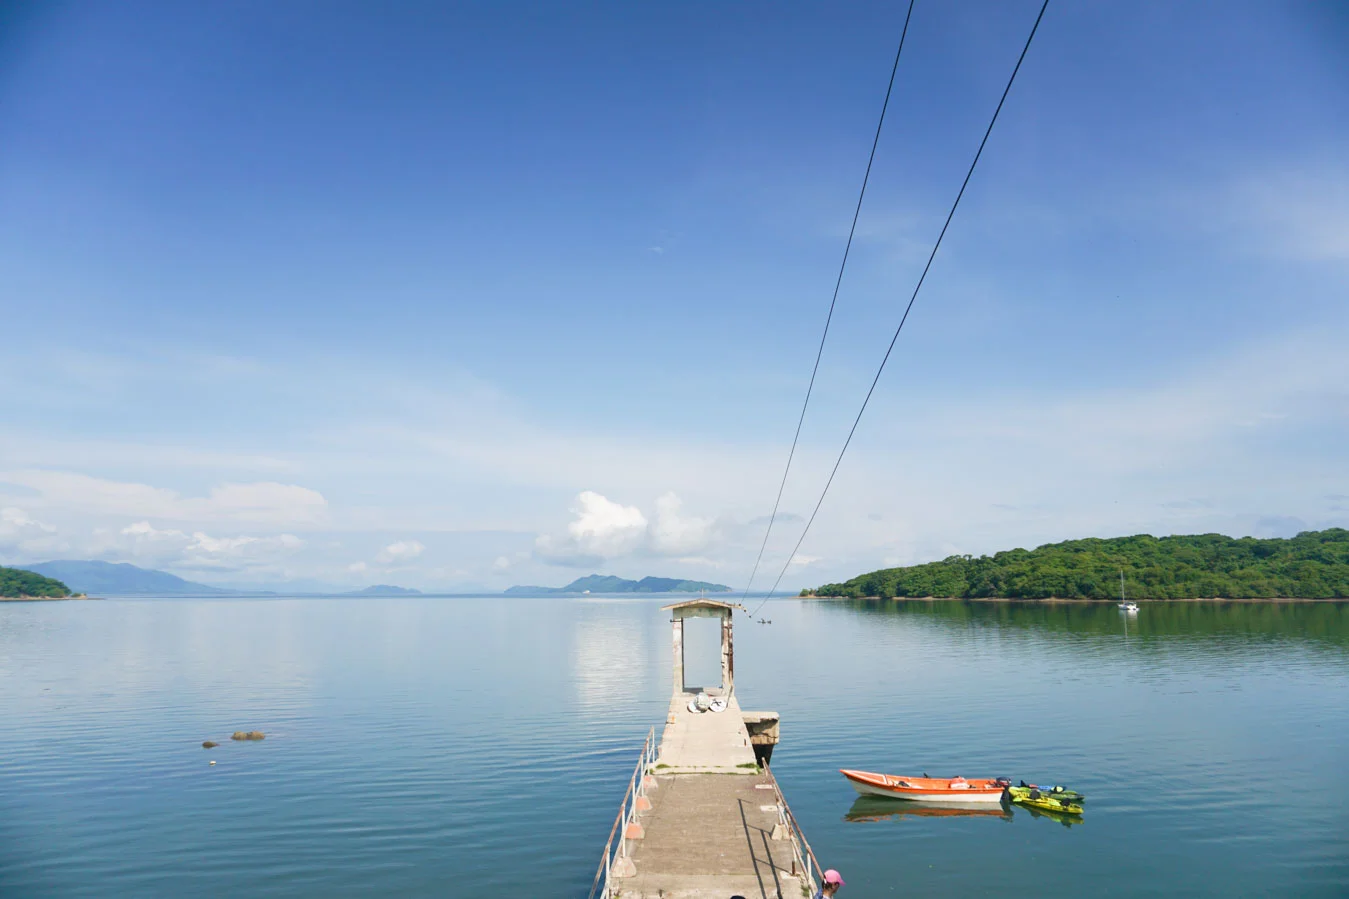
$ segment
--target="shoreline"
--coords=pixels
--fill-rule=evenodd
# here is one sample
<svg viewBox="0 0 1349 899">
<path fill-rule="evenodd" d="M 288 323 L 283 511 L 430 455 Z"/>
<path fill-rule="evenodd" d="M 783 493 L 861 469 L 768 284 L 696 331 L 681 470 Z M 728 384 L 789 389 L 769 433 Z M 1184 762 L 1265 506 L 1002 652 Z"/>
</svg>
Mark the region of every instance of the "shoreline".
<svg viewBox="0 0 1349 899">
<path fill-rule="evenodd" d="M 1119 600 L 1111 599 L 1063 598 L 1057 597 L 1039 598 L 989 597 L 894 597 L 872 596 L 857 597 L 841 596 L 798 596 L 803 600 L 845 601 L 856 600 L 882 601 L 1011 603 L 1033 603 L 1057 605 L 1064 604 L 1099 605 L 1118 605 Z M 1140 604 L 1173 603 L 1277 603 L 1281 604 L 1302 603 L 1349 603 L 1349 597 L 1315 598 L 1281 597 L 1259 598 L 1201 597 L 1200 598 L 1152 599 L 1141 598 L 1128 600 Z"/>
<path fill-rule="evenodd" d="M 84 594 L 57 597 L 43 596 L 32 596 L 0 597 L 0 602 L 33 602 L 56 601 L 65 601 L 76 600 L 85 601 L 98 599 Z"/>
</svg>

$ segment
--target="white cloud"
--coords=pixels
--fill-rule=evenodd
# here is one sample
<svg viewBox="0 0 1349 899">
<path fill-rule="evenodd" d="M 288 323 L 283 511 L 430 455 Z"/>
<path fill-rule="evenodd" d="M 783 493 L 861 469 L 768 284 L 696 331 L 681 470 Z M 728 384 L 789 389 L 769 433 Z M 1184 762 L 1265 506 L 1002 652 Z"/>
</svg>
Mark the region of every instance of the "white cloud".
<svg viewBox="0 0 1349 899">
<path fill-rule="evenodd" d="M 102 553 L 126 557 L 153 566 L 194 570 L 245 571 L 271 567 L 281 558 L 294 553 L 305 545 L 302 539 L 290 533 L 264 537 L 247 535 L 216 537 L 201 531 L 187 532 L 181 530 L 156 528 L 149 521 L 140 521 L 122 528 L 117 535 L 109 538 Z"/>
<path fill-rule="evenodd" d="M 313 523 L 322 518 L 327 508 L 327 502 L 320 492 L 300 486 L 269 482 L 225 484 L 212 489 L 205 501 L 206 507 L 222 517 L 241 521 L 279 523 Z M 197 501 L 188 500 L 189 505 Z"/>
<path fill-rule="evenodd" d="M 648 541 L 650 548 L 658 554 L 681 555 L 698 552 L 706 547 L 711 539 L 713 523 L 707 519 L 681 516 L 682 500 L 673 492 L 668 492 L 657 498 L 655 514 L 649 526 Z"/>
<path fill-rule="evenodd" d="M 32 518 L 25 510 L 15 507 L 0 508 L 0 550 L 9 555 L 26 556 L 63 549 L 66 544 L 58 535 L 55 527 Z"/>
<path fill-rule="evenodd" d="M 11 484 L 0 481 L 0 496 L 15 498 L 22 498 L 35 497 L 40 495 L 39 491 L 21 485 Z"/>
<path fill-rule="evenodd" d="M 562 564 L 589 564 L 594 561 L 612 558 L 630 553 L 642 546 L 645 540 L 648 522 L 638 507 L 620 505 L 593 491 L 584 491 L 577 496 L 572 512 L 577 518 L 568 524 L 566 536 L 555 538 L 548 535 L 538 536 L 535 545 L 536 553 L 546 561 Z"/>
<path fill-rule="evenodd" d="M 310 524 L 319 522 L 326 514 L 327 502 L 319 492 L 305 487 L 272 482 L 228 483 L 213 488 L 204 497 L 185 497 L 176 491 L 140 483 L 109 480 L 74 472 L 39 469 L 5 471 L 0 478 L 38 492 L 30 506 L 76 512 L 85 515 L 105 515 L 179 521 L 203 522 L 208 521 L 256 523 L 279 525 Z"/>
<path fill-rule="evenodd" d="M 498 556 L 493 563 L 493 570 L 497 572 L 505 572 L 509 570 L 511 566 L 511 560 L 505 556 Z"/>
<path fill-rule="evenodd" d="M 426 547 L 418 540 L 406 539 L 387 544 L 376 553 L 376 563 L 375 567 L 364 561 L 358 561 L 346 566 L 346 573 L 350 575 L 361 576 L 377 571 L 385 574 L 408 570 L 416 559 L 424 553 Z M 445 569 L 435 569 L 441 571 Z"/>
<path fill-rule="evenodd" d="M 654 514 L 649 520 L 637 506 L 624 506 L 594 491 L 585 491 L 578 495 L 572 511 L 577 518 L 569 524 L 565 536 L 540 535 L 535 542 L 535 555 L 549 563 L 583 566 L 627 556 L 650 556 L 681 557 L 685 561 L 695 557 L 691 555 L 707 548 L 712 540 L 715 526 L 713 520 L 682 515 L 682 500 L 673 492 L 665 492 L 656 501 Z"/>
<path fill-rule="evenodd" d="M 415 540 L 407 540 L 392 543 L 383 548 L 377 555 L 377 560 L 382 563 L 387 564 L 406 563 L 421 555 L 425 548 L 423 544 Z"/>
<path fill-rule="evenodd" d="M 821 557 L 797 553 L 793 556 L 789 564 L 792 567 L 804 567 L 815 563 L 821 561 Z"/>
<path fill-rule="evenodd" d="M 55 531 L 54 527 L 42 523 L 33 519 L 22 509 L 14 507 L 6 507 L 0 510 L 0 535 L 8 537 L 27 532 L 50 533 Z"/>
<path fill-rule="evenodd" d="M 311 541 L 294 562 L 310 577 L 342 577 L 355 556 L 377 571 L 376 551 L 414 538 L 430 546 L 408 565 L 410 579 L 432 571 L 469 571 L 473 579 L 544 583 L 541 563 L 658 558 L 664 569 L 645 563 L 629 572 L 711 577 L 728 582 L 747 574 L 764 533 L 760 523 L 738 525 L 766 512 L 778 483 L 784 446 L 760 437 L 759 428 L 728 428 L 724 442 L 696 436 L 673 444 L 666 435 L 599 423 L 585 432 L 545 427 L 506 397 L 429 390 L 381 393 L 368 386 L 363 406 L 302 434 L 240 431 L 239 456 L 280 452 L 307 487 L 254 478 L 283 478 L 223 458 L 202 460 L 189 481 L 154 452 L 138 467 L 141 445 L 36 434 L 0 433 L 1 506 L 18 507 L 53 530 L 27 529 L 27 540 L 70 541 L 72 557 L 126 557 L 133 535 L 119 533 L 128 521 L 144 522 L 202 540 L 195 554 L 221 559 L 233 540 L 236 556 L 264 549 L 239 538 L 292 530 Z M 827 560 L 792 566 L 783 584 L 851 575 L 889 560 L 912 562 L 1089 534 L 1218 530 L 1234 533 L 1272 515 L 1293 515 L 1316 527 L 1345 522 L 1346 511 L 1320 500 L 1327 490 L 1348 494 L 1339 447 L 1349 425 L 1349 331 L 1341 320 L 1327 320 L 1314 333 L 1296 332 L 1262 342 L 1215 347 L 1120 368 L 1118 376 L 1079 379 L 1070 371 L 1052 386 L 1023 385 L 1014 377 L 973 390 L 936 382 L 916 390 L 886 375 L 891 394 L 879 393 L 802 550 Z M 841 431 L 823 423 L 803 434 L 782 509 L 810 511 L 831 463 Z M 799 531 L 799 515 L 781 511 L 757 580 L 780 571 Z M 548 515 L 582 485 L 594 488 L 576 499 L 574 521 Z M 318 535 L 359 532 L 360 556 Z M 40 467 L 46 464 L 116 474 L 114 480 Z M 1211 508 L 1182 510 L 1165 504 L 1205 496 Z M 473 540 L 436 540 L 428 535 L 452 530 L 477 533 Z M 10 522 L 0 550 L 12 553 L 18 522 Z M 155 547 L 169 559 L 168 546 L 142 535 L 139 553 Z M 87 539 L 94 527 L 108 529 L 102 545 Z M 829 393 L 810 413 L 828 417 Z"/>
</svg>

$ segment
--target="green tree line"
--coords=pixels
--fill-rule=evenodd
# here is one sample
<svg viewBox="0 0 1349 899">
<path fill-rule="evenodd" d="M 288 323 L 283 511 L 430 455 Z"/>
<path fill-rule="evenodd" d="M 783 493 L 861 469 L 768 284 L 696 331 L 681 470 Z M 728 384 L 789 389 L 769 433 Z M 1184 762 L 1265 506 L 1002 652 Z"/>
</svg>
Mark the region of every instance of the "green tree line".
<svg viewBox="0 0 1349 899">
<path fill-rule="evenodd" d="M 1119 597 L 1121 570 L 1125 577 L 1125 591 L 1130 599 L 1266 598 L 1349 599 L 1349 530 L 1335 528 L 1304 532 L 1287 539 L 1233 538 L 1218 534 L 1161 537 L 1146 535 L 1105 539 L 1085 539 L 1045 545 L 1032 550 L 1016 549 L 989 556 L 952 556 L 938 562 L 875 571 L 838 583 L 803 591 L 803 595 L 866 597 L 1020 598 L 1110 599 Z"/>
<path fill-rule="evenodd" d="M 69 588 L 62 582 L 24 570 L 4 567 L 0 567 L 0 597 L 19 597 L 23 596 L 42 597 L 63 597 L 71 595 Z"/>
</svg>

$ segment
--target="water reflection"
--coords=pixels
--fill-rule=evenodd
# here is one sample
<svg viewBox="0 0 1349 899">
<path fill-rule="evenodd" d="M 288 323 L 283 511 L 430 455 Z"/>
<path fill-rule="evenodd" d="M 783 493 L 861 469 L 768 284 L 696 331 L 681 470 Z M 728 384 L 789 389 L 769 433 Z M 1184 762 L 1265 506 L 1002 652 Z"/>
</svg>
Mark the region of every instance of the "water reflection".
<svg viewBox="0 0 1349 899">
<path fill-rule="evenodd" d="M 1010 806 L 1005 805 L 971 804 L 966 806 L 950 803 L 929 803 L 917 801 L 896 800 L 879 797 L 859 796 L 844 816 L 844 820 L 850 822 L 877 822 L 887 820 L 901 821 L 907 818 L 949 818 L 980 817 L 1011 821 L 1013 816 Z"/>
<path fill-rule="evenodd" d="M 1139 613 L 1125 618 L 1114 603 L 1105 603 L 880 599 L 820 601 L 841 611 L 904 617 L 943 626 L 987 626 L 1079 635 L 1122 635 L 1127 622 L 1131 636 L 1151 637 L 1235 635 L 1308 640 L 1342 650 L 1349 649 L 1349 602 L 1263 602 L 1259 603 L 1191 601 L 1144 602 Z"/>
<path fill-rule="evenodd" d="M 997 806 L 971 804 L 965 807 L 948 803 L 929 803 L 887 799 L 879 797 L 860 796 L 844 815 L 844 821 L 852 823 L 871 823 L 885 821 L 902 821 L 906 819 L 969 818 L 984 818 L 995 819 L 1008 823 L 1013 822 L 1015 809 L 1027 814 L 1034 819 L 1044 818 L 1069 828 L 1082 824 L 1084 820 L 1083 816 L 1038 809 L 1027 806 L 1014 806 L 1005 801 Z"/>
<path fill-rule="evenodd" d="M 194 600 L 0 604 L 0 897 L 184 896 L 224 892 L 293 899 L 339 896 L 584 896 L 645 732 L 664 717 L 670 686 L 670 625 L 663 599 L 498 598 Z M 846 873 L 852 895 L 989 895 L 1026 899 L 1065 888 L 1100 897 L 1349 896 L 1349 806 L 1334 786 L 1349 776 L 1349 659 L 1345 604 L 1147 604 L 1128 625 L 1114 606 L 790 600 L 765 607 L 774 626 L 737 629 L 737 673 L 742 702 L 780 711 L 784 724 L 773 767 L 819 859 Z M 1072 785 L 1091 795 L 1090 822 L 1033 809 L 957 809 L 856 799 L 838 767 L 985 774 Z M 266 742 L 203 753 L 199 741 L 240 727 L 267 731 Z"/>
<path fill-rule="evenodd" d="M 1021 810 L 1029 813 L 1032 818 L 1044 818 L 1060 824 L 1067 829 L 1083 824 L 1085 819 L 1081 816 L 1023 806 Z"/>
<path fill-rule="evenodd" d="M 628 690 L 634 680 L 642 681 L 646 668 L 646 650 L 639 622 L 632 617 L 619 617 L 586 614 L 578 617 L 572 622 L 572 669 L 579 708 L 585 714 L 603 714 L 613 705 L 614 696 Z"/>
</svg>

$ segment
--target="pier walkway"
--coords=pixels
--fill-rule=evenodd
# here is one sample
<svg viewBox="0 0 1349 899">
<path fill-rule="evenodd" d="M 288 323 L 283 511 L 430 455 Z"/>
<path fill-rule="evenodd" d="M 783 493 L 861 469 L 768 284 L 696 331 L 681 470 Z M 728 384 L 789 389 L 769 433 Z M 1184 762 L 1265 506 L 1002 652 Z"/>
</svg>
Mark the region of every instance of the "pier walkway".
<svg viewBox="0 0 1349 899">
<path fill-rule="evenodd" d="M 615 881 L 612 895 L 626 899 L 689 899 L 743 897 L 747 899 L 799 899 L 812 893 L 801 874 L 792 875 L 794 850 L 790 839 L 773 839 L 780 817 L 774 787 L 768 775 L 687 774 L 656 776 L 656 788 L 650 792 L 652 809 L 638 818 L 644 830 L 644 839 L 637 841 L 630 854 L 636 871 L 632 877 Z"/>
<path fill-rule="evenodd" d="M 664 774 L 708 773 L 745 774 L 747 769 L 757 770 L 758 764 L 737 698 L 715 687 L 705 691 L 710 697 L 724 699 L 728 705 L 724 712 L 692 712 L 687 705 L 695 696 L 681 691 L 672 697 L 660 743 L 656 766 Z"/>
<path fill-rule="evenodd" d="M 707 599 L 674 605 L 674 690 L 659 745 L 644 752 L 603 859 L 592 895 L 610 899 L 801 899 L 812 895 L 820 872 L 767 764 L 779 735 L 776 712 L 742 712 L 734 691 L 730 616 L 733 606 Z M 684 688 L 682 666 L 683 618 L 697 616 L 722 618 L 722 685 L 705 691 L 712 698 L 725 700 L 726 710 L 697 712 L 688 708 L 699 688 Z"/>
</svg>

